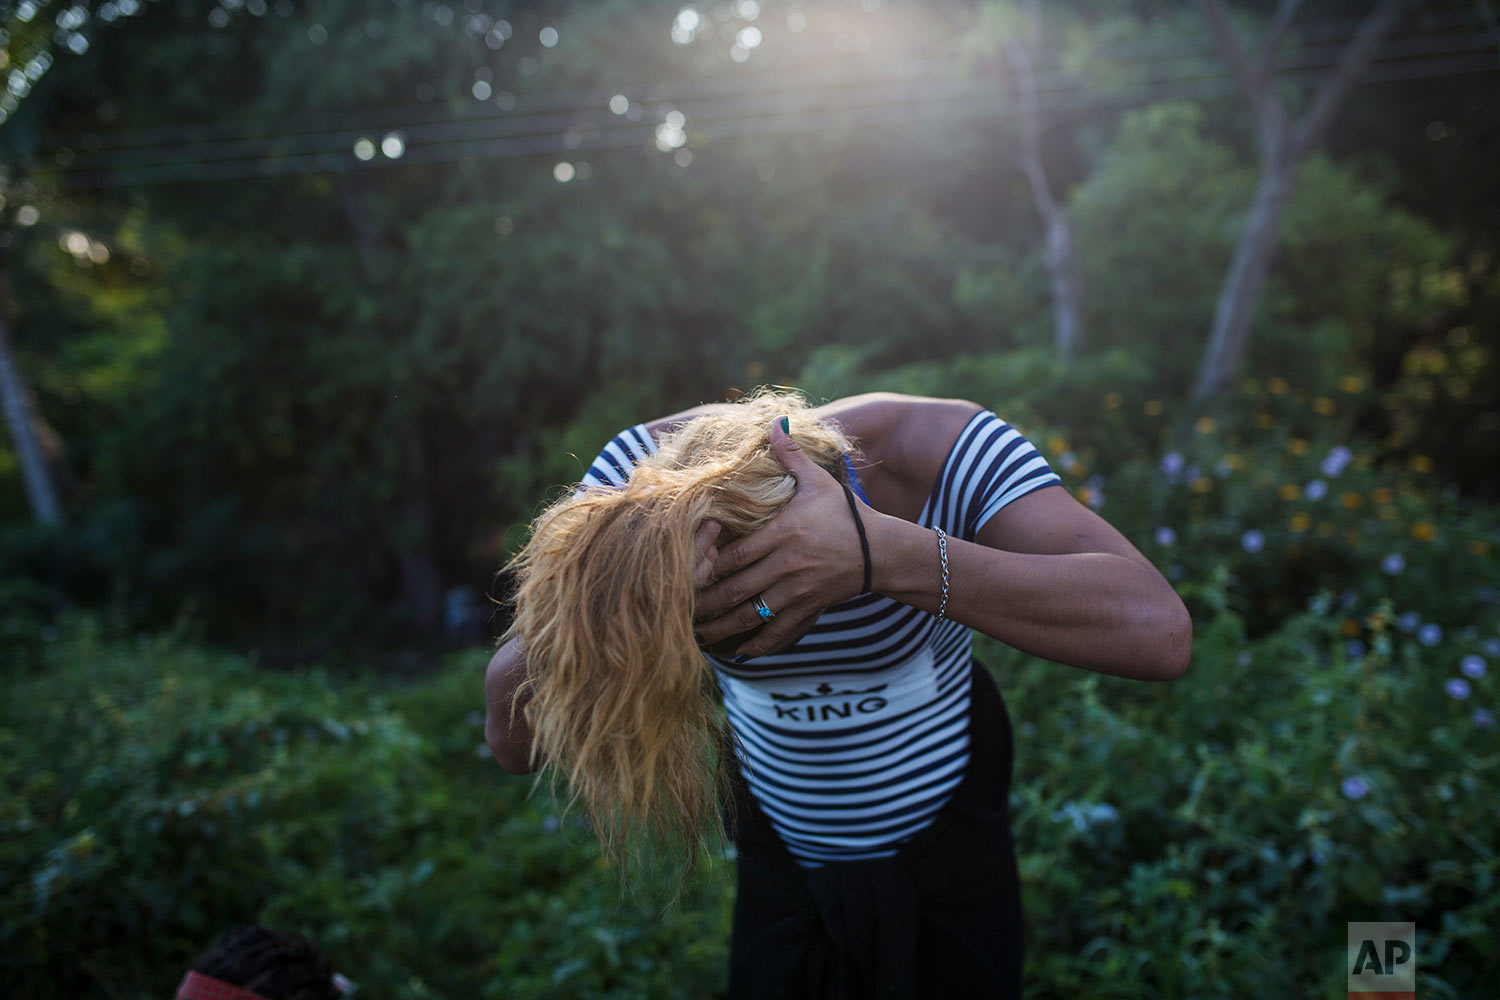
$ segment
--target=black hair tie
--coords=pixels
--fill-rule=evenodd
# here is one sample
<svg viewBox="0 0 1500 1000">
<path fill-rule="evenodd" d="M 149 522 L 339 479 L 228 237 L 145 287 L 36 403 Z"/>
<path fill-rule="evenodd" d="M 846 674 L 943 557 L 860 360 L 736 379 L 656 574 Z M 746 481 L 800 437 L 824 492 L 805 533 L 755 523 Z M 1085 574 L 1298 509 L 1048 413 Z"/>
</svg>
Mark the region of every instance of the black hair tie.
<svg viewBox="0 0 1500 1000">
<path fill-rule="evenodd" d="M 855 497 L 850 487 L 846 484 L 842 484 L 859 536 L 864 563 L 863 587 L 860 594 L 870 593 L 872 580 L 872 565 L 869 545 L 866 531 L 859 513 Z"/>
</svg>

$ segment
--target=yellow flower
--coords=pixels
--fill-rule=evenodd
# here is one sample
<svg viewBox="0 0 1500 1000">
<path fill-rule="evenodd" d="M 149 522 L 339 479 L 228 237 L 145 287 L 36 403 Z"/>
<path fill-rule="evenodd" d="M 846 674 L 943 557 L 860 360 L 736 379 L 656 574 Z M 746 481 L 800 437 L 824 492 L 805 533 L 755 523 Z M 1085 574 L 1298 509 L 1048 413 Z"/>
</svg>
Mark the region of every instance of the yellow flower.
<svg viewBox="0 0 1500 1000">
<path fill-rule="evenodd" d="M 1360 391 L 1363 386 L 1362 380 L 1356 376 L 1349 375 L 1340 378 L 1338 384 L 1340 389 L 1347 393 L 1354 393 Z"/>
<path fill-rule="evenodd" d="M 1226 453 L 1223 458 L 1225 465 L 1234 471 L 1240 470 L 1244 466 L 1244 461 L 1242 457 L 1235 453 Z"/>
<path fill-rule="evenodd" d="M 1377 632 L 1384 631 L 1387 623 L 1384 615 L 1378 612 L 1374 612 L 1369 615 L 1366 620 L 1366 625 L 1373 631 Z"/>
<path fill-rule="evenodd" d="M 1304 512 L 1299 511 L 1293 515 L 1289 522 L 1289 526 L 1292 531 L 1299 534 L 1306 532 L 1311 524 L 1311 517 Z"/>
<path fill-rule="evenodd" d="M 1104 403 L 1107 408 L 1112 410 L 1119 408 L 1122 404 L 1123 398 L 1119 392 L 1109 392 L 1104 398 Z"/>
<path fill-rule="evenodd" d="M 1390 504 L 1394 499 L 1394 491 L 1388 487 L 1379 487 L 1372 492 L 1371 499 L 1378 504 Z"/>
<path fill-rule="evenodd" d="M 1254 414 L 1254 421 L 1257 427 L 1261 429 L 1271 429 L 1275 424 L 1274 417 L 1267 413 L 1261 413 Z"/>
<path fill-rule="evenodd" d="M 1278 495 L 1282 500 L 1289 501 L 1294 501 L 1300 498 L 1301 494 L 1301 490 L 1298 485 L 1290 483 L 1284 483 L 1279 486 L 1277 491 Z"/>
<path fill-rule="evenodd" d="M 1351 638 L 1359 635 L 1361 630 L 1360 624 L 1357 620 L 1350 618 L 1346 618 L 1341 621 L 1340 626 L 1340 632 L 1345 637 Z"/>
<path fill-rule="evenodd" d="M 1078 488 L 1075 492 L 1075 496 L 1081 503 L 1090 504 L 1094 495 L 1092 490 L 1086 486 Z"/>
<path fill-rule="evenodd" d="M 1334 412 L 1335 406 L 1332 400 L 1324 396 L 1319 396 L 1314 401 L 1313 406 L 1316 412 L 1322 415 L 1329 415 Z"/>
<path fill-rule="evenodd" d="M 1079 478 L 1087 478 L 1089 474 L 1088 467 L 1082 463 L 1076 463 L 1070 471 L 1071 474 Z"/>
<path fill-rule="evenodd" d="M 1305 439 L 1297 438 L 1293 438 L 1288 441 L 1287 448 L 1292 454 L 1299 456 L 1306 455 L 1310 449 L 1309 443 Z"/>
<path fill-rule="evenodd" d="M 1153 399 L 1145 402 L 1143 409 L 1144 413 L 1149 416 L 1156 416 L 1161 414 L 1164 408 L 1162 402 L 1158 400 Z"/>
<path fill-rule="evenodd" d="M 1063 438 L 1059 436 L 1054 436 L 1049 440 L 1048 445 L 1051 451 L 1056 454 L 1060 454 L 1069 450 L 1067 441 Z"/>
<path fill-rule="evenodd" d="M 1489 556 L 1490 548 L 1488 543 L 1482 540 L 1471 540 L 1468 544 L 1468 550 L 1472 555 L 1482 558 Z"/>
<path fill-rule="evenodd" d="M 1206 477 L 1201 476 L 1191 481 L 1190 486 L 1191 491 L 1197 493 L 1205 493 L 1210 491 L 1213 486 L 1212 480 Z"/>
<path fill-rule="evenodd" d="M 1325 521 L 1318 524 L 1316 530 L 1316 534 L 1321 538 L 1330 538 L 1335 532 L 1337 527 L 1333 524 Z"/>
<path fill-rule="evenodd" d="M 1364 504 L 1364 497 L 1358 493 L 1350 491 L 1341 492 L 1340 499 L 1340 504 L 1347 509 L 1353 510 L 1358 509 Z"/>
<path fill-rule="evenodd" d="M 1206 417 L 1200 417 L 1195 423 L 1195 428 L 1197 433 L 1205 435 L 1213 432 L 1216 426 L 1215 422 L 1212 418 Z"/>
<path fill-rule="evenodd" d="M 1270 392 L 1275 395 L 1284 395 L 1289 389 L 1289 384 L 1283 379 L 1279 377 L 1273 377 L 1267 381 L 1267 387 Z"/>
<path fill-rule="evenodd" d="M 1436 528 L 1432 523 L 1424 521 L 1418 521 L 1413 524 L 1410 529 L 1412 535 L 1419 540 L 1424 541 L 1431 541 L 1436 538 L 1437 532 Z"/>
<path fill-rule="evenodd" d="M 1432 471 L 1433 463 L 1431 459 L 1424 455 L 1416 455 L 1411 460 L 1410 465 L 1413 471 L 1420 473 L 1427 473 Z"/>
<path fill-rule="evenodd" d="M 1380 506 L 1377 511 L 1378 517 L 1383 520 L 1390 520 L 1396 518 L 1396 511 L 1394 507 L 1390 506 Z"/>
</svg>

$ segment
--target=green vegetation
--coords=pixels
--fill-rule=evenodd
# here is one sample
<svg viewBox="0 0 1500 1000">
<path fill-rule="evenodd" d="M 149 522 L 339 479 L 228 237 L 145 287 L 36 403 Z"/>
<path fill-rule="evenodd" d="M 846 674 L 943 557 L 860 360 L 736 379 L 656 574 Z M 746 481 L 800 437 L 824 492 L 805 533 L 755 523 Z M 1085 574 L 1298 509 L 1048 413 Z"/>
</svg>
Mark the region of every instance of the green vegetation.
<svg viewBox="0 0 1500 1000">
<path fill-rule="evenodd" d="M 1494 36 L 1469 0 L 1416 5 L 1296 174 L 1235 386 L 1199 407 L 1185 401 L 1261 169 L 1253 124 L 1197 12 L 1131 0 L 1047 4 L 1036 47 L 1040 157 L 1075 247 L 1083 347 L 1060 362 L 1040 212 L 1015 161 L 1023 139 L 1006 50 L 1025 13 L 1016 5 L 704 3 L 691 30 L 648 0 L 372 4 L 352 1 L 35 3 L 0 7 L 0 342 L 35 406 L 31 426 L 57 480 L 63 523 L 35 524 L 12 436 L 0 437 L 0 976 L 10 997 L 167 996 L 187 960 L 233 923 L 254 920 L 305 931 L 372 997 L 715 996 L 723 987 L 733 866 L 716 856 L 679 898 L 649 878 L 622 888 L 575 815 L 486 759 L 479 720 L 486 622 L 442 623 L 451 593 L 481 601 L 537 505 L 621 426 L 764 383 L 793 384 L 820 398 L 878 389 L 974 398 L 1025 429 L 1076 494 L 1124 531 L 1182 591 L 1198 626 L 1193 669 L 1167 687 L 1100 679 L 978 641 L 1017 719 L 1016 827 L 1028 908 L 1029 996 L 1341 996 L 1345 921 L 1416 920 L 1423 996 L 1471 997 L 1496 980 L 1500 627 L 1500 248 Z M 1301 11 L 1286 33 L 1284 98 L 1332 66 L 1340 37 L 1371 5 L 1339 0 Z"/>
<path fill-rule="evenodd" d="M 1247 406 L 1309 436 L 1258 436 L 1200 421 L 1189 449 L 1093 474 L 1090 452 L 1040 434 L 1079 493 L 1102 507 L 1176 579 L 1198 626 L 1193 668 L 1184 679 L 1161 687 L 1086 675 L 979 640 L 1017 721 L 1016 829 L 1028 910 L 1029 996 L 1341 995 L 1343 922 L 1367 914 L 1398 914 L 1421 927 L 1423 995 L 1467 997 L 1493 978 L 1497 879 L 1492 788 L 1500 776 L 1497 683 L 1495 514 L 1463 505 L 1430 483 L 1430 471 L 1383 477 L 1364 455 L 1330 446 L 1338 414 L 1315 397 L 1299 417 L 1298 391 L 1277 381 L 1252 395 Z M 733 866 L 715 859 L 674 903 L 649 880 L 622 887 L 578 817 L 491 763 L 481 741 L 481 650 L 455 655 L 434 676 L 403 682 L 272 671 L 171 635 L 129 641 L 87 617 L 68 617 L 43 646 L 33 669 L 6 677 L 0 696 L 5 943 L 0 966 L 16 997 L 163 995 L 186 960 L 225 926 L 251 919 L 301 929 L 326 946 L 340 967 L 379 996 L 712 996 L 722 989 Z"/>
</svg>

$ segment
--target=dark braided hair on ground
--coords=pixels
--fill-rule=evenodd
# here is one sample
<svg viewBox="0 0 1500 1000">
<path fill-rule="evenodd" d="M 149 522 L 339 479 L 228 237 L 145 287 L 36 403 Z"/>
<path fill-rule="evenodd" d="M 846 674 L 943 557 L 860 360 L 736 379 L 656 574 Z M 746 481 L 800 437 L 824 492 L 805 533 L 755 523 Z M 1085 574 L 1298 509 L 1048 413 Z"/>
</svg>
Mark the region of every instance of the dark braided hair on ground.
<svg viewBox="0 0 1500 1000">
<path fill-rule="evenodd" d="M 333 971 L 328 961 L 309 940 L 294 932 L 278 931 L 259 926 L 249 926 L 230 931 L 192 965 L 194 971 L 253 991 L 270 1000 L 339 1000 L 341 995 L 333 982 Z"/>
</svg>

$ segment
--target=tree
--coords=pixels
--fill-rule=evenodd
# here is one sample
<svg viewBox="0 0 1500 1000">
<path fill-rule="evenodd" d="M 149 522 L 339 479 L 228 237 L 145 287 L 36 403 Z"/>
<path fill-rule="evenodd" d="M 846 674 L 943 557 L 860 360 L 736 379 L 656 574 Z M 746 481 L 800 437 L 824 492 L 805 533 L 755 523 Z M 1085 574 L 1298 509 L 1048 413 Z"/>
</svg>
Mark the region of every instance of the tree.
<svg viewBox="0 0 1500 1000">
<path fill-rule="evenodd" d="M 1191 397 L 1199 404 L 1217 394 L 1235 373 L 1248 343 L 1254 311 L 1276 249 L 1276 233 L 1290 196 L 1297 167 L 1322 138 L 1340 103 L 1367 66 L 1401 10 L 1402 0 L 1383 0 L 1364 18 L 1344 48 L 1335 67 L 1318 84 L 1300 118 L 1293 122 L 1279 93 L 1274 63 L 1279 44 L 1297 9 L 1298 0 L 1280 0 L 1252 63 L 1241 49 L 1221 0 L 1203 0 L 1202 6 L 1218 46 L 1237 85 L 1253 110 L 1262 172 L 1218 300 L 1208 342 Z"/>
<path fill-rule="evenodd" d="M 1058 358 L 1065 364 L 1075 358 L 1082 346 L 1081 287 L 1067 212 L 1055 199 L 1043 163 L 1041 147 L 1041 118 L 1031 52 L 1038 49 L 1041 35 L 1039 0 L 1025 0 L 1025 38 L 1008 37 L 1005 46 L 1006 56 L 1015 77 L 1021 105 L 1021 151 L 1017 158 L 1018 165 L 1026 179 L 1045 229 L 1044 258 L 1049 276 L 1054 318 L 1054 341 Z"/>
<path fill-rule="evenodd" d="M 61 508 L 40 436 L 37 432 L 33 400 L 23 383 L 10 346 L 4 316 L 0 314 L 0 401 L 20 465 L 28 499 L 36 520 L 43 524 L 58 524 L 62 519 Z"/>
</svg>

